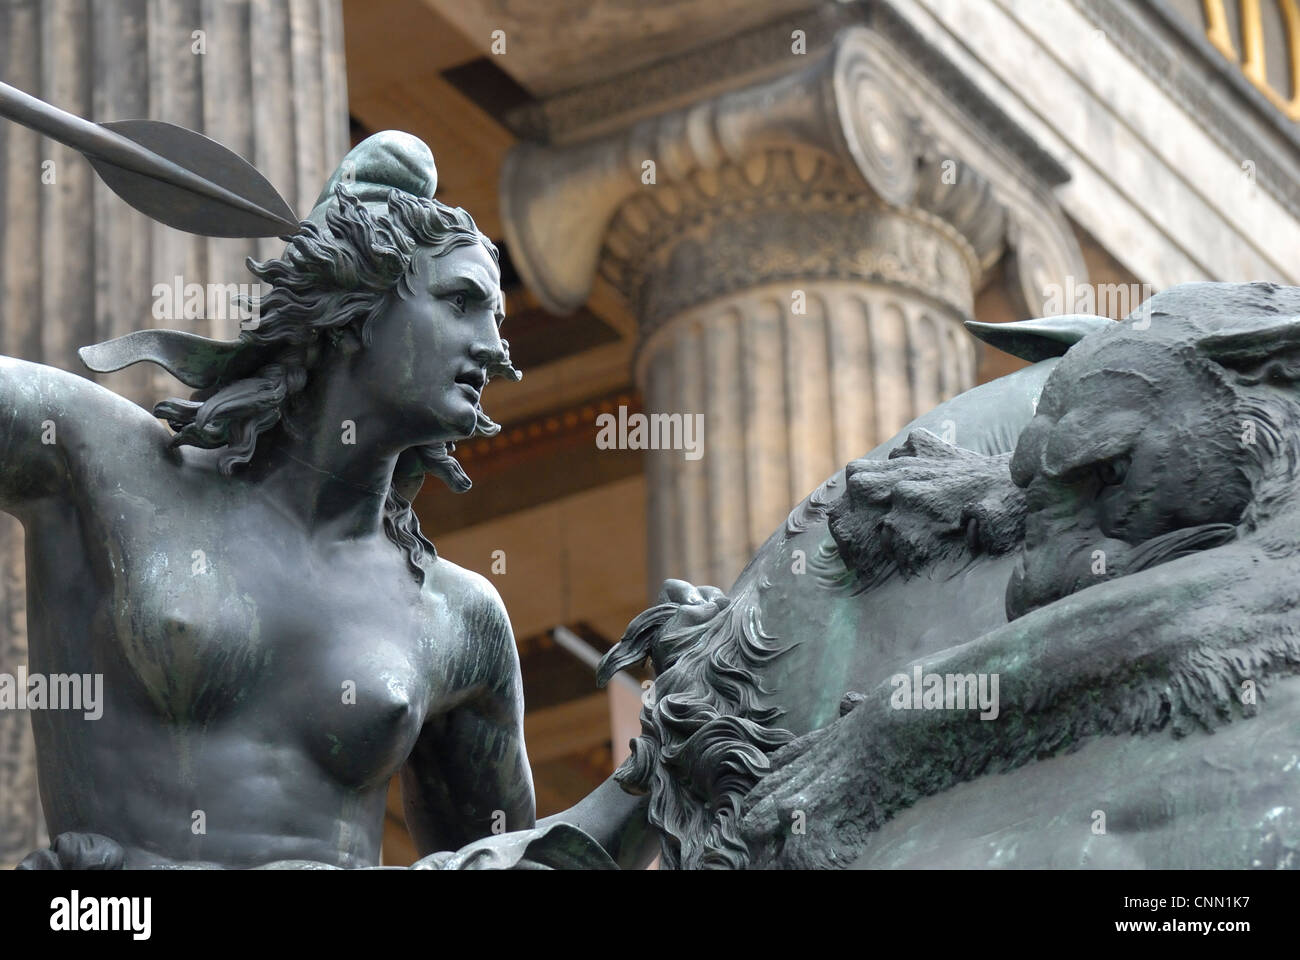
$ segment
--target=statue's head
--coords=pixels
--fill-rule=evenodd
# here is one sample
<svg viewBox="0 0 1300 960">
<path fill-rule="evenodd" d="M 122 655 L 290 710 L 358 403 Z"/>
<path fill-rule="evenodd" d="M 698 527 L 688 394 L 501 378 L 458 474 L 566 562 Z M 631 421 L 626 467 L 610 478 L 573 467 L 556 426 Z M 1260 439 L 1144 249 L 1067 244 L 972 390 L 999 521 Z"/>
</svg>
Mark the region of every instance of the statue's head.
<svg viewBox="0 0 1300 960">
<path fill-rule="evenodd" d="M 356 229 L 368 245 L 366 255 L 352 245 L 348 251 L 358 263 L 366 256 L 372 259 L 370 305 L 356 304 L 356 318 L 328 331 L 330 358 L 369 410 L 397 430 L 393 440 L 403 446 L 443 446 L 476 434 L 493 435 L 499 429 L 482 409 L 481 392 L 493 376 L 517 377 L 499 332 L 504 313 L 497 251 L 463 211 L 392 192 L 387 217 L 364 227 L 366 208 L 348 198 L 341 185 L 338 220 L 351 214 L 357 218 Z M 325 279 L 305 279 L 304 300 L 316 289 L 328 288 L 337 275 L 338 253 L 331 251 L 324 260 Z M 275 268 L 262 263 L 259 276 L 271 282 Z M 300 310 L 302 298 L 283 301 Z M 287 276 L 272 289 L 286 290 Z M 295 238 L 301 249 L 309 245 Z"/>
<path fill-rule="evenodd" d="M 169 400 L 154 409 L 177 430 L 174 443 L 224 449 L 218 464 L 225 474 L 252 459 L 260 436 L 278 425 L 291 432 L 301 427 L 314 413 L 298 400 L 310 377 L 345 371 L 359 404 L 402 433 L 398 440 L 409 451 L 399 473 L 411 473 L 413 458 L 459 492 L 471 485 L 451 455 L 455 441 L 500 430 L 484 412 L 479 397 L 487 379 L 498 376 L 520 379 L 497 328 L 504 316 L 497 249 L 466 212 L 432 199 L 437 176 L 427 146 L 411 136 L 387 131 L 356 146 L 327 185 L 311 215 L 277 260 L 249 261 L 250 270 L 271 289 L 260 301 L 258 322 L 240 333 L 238 359 L 189 401 Z"/>
<path fill-rule="evenodd" d="M 1008 587 L 1007 613 L 1012 618 L 1086 587 L 1229 542 L 1266 520 L 1294 482 L 1300 414 L 1295 387 L 1300 369 L 1300 290 L 1268 284 L 1202 284 L 1185 284 L 1157 295 L 1130 318 L 1085 337 L 1067 353 L 1046 383 L 1035 416 L 1020 437 L 1011 465 L 1013 480 L 1027 492 L 1024 550 Z"/>
<path fill-rule="evenodd" d="M 479 398 L 488 378 L 520 379 L 497 329 L 504 316 L 498 251 L 466 212 L 432 199 L 438 176 L 428 146 L 410 135 L 391 131 L 373 136 L 353 149 L 327 184 L 310 215 L 278 259 L 249 263 L 249 269 L 271 289 L 259 302 L 259 318 L 234 341 L 219 342 L 176 331 L 143 331 L 80 351 L 90 369 L 107 372 L 142 360 L 158 363 L 196 390 L 188 400 L 173 399 L 157 404 L 154 412 L 176 430 L 172 443 L 220 450 L 217 467 L 226 475 L 254 459 L 255 451 L 279 429 L 297 436 L 320 415 L 305 388 L 315 380 L 355 395 L 358 412 L 379 423 L 398 461 L 383 520 L 389 536 L 407 553 L 410 566 L 421 576 L 420 559 L 432 546 L 421 534 L 408 503 L 425 472 L 435 474 L 459 493 L 471 485 L 452 455 L 455 441 L 478 435 L 492 436 L 501 429 L 484 412 Z"/>
</svg>

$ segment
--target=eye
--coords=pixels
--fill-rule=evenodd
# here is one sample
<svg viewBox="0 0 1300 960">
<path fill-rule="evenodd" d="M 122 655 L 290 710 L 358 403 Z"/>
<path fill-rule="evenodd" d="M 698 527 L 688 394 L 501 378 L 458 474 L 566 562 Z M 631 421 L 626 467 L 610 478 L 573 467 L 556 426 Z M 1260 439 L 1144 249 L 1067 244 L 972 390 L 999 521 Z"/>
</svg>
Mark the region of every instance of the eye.
<svg viewBox="0 0 1300 960">
<path fill-rule="evenodd" d="M 466 306 L 467 300 L 467 295 L 463 292 L 456 292 L 448 298 L 458 312 L 463 312 Z"/>
<path fill-rule="evenodd" d="M 1113 486 L 1123 483 L 1127 475 L 1129 467 L 1129 459 L 1124 456 L 1097 464 L 1096 472 L 1099 483 L 1103 486 Z"/>
</svg>

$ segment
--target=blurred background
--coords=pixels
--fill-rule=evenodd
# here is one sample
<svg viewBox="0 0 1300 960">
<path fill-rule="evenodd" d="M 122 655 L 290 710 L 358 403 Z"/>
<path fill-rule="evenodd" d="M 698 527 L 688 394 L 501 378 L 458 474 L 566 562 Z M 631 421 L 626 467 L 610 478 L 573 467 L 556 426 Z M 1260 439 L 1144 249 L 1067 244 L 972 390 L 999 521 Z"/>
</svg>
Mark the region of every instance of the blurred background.
<svg viewBox="0 0 1300 960">
<path fill-rule="evenodd" d="M 999 322 L 1074 311 L 1123 317 L 1151 293 L 1182 281 L 1300 280 L 1300 13 L 1294 0 L 851 0 L 0 0 L 0 79 L 84 117 L 165 119 L 203 132 L 249 158 L 304 215 L 348 147 L 380 129 L 405 129 L 430 143 L 440 172 L 439 199 L 466 208 L 501 250 L 509 343 L 524 382 L 492 384 L 483 404 L 505 430 L 457 449 L 475 488 L 460 496 L 427 482 L 414 506 L 442 556 L 491 578 L 504 597 L 520 648 L 539 816 L 565 809 L 608 777 L 636 733 L 642 674 L 596 690 L 593 665 L 669 576 L 726 588 L 789 510 L 826 477 L 944 399 L 1020 365 L 966 335 L 963 319 Z M 278 255 L 280 242 L 197 239 L 152 223 L 114 198 L 77 154 L 10 123 L 0 123 L 0 353 L 76 370 L 75 347 L 152 325 L 155 283 L 248 283 L 244 257 Z M 28 718 L 0 712 L 0 866 L 44 843 Z M 680 449 L 601 449 L 597 418 L 618 412 L 703 416 L 702 456 Z M 0 524 L 0 672 L 26 662 L 23 544 L 16 521 Z M 99 379 L 147 408 L 181 389 L 158 370 L 130 370 Z M 385 863 L 415 859 L 394 788 L 385 833 Z M 235 314 L 211 311 L 166 324 L 226 339 L 238 334 Z"/>
</svg>

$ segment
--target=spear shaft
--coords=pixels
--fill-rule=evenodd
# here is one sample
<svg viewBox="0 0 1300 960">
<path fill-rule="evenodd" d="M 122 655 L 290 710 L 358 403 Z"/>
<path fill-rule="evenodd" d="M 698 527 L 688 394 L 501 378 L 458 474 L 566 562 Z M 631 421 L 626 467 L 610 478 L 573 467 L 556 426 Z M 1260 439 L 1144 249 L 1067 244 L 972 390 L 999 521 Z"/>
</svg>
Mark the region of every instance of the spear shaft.
<svg viewBox="0 0 1300 960">
<path fill-rule="evenodd" d="M 265 221 L 264 233 L 243 232 L 236 234 L 212 233 L 208 235 L 266 236 L 298 233 L 299 225 L 287 203 L 271 190 L 283 209 L 277 212 L 210 179 L 103 125 L 89 121 L 54 106 L 0 81 L 0 115 L 39 132 L 84 154 L 90 158 L 209 199 Z M 270 188 L 251 166 L 218 144 L 190 131 L 183 131 L 193 138 L 198 138 L 247 167 L 248 171 Z M 131 205 L 139 205 L 116 183 L 108 181 Z M 157 127 L 172 126 L 146 121 L 134 121 L 138 124 L 152 123 Z M 193 230 L 191 224 L 180 227 L 207 234 L 205 229 Z M 156 215 L 153 209 L 146 209 L 147 214 Z"/>
</svg>

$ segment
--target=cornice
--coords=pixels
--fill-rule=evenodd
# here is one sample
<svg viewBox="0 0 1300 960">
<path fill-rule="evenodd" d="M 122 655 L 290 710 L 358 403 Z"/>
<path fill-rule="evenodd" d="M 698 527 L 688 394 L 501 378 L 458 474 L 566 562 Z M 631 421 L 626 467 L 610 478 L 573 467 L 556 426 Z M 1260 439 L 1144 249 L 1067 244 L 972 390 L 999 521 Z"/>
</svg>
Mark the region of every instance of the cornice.
<svg viewBox="0 0 1300 960">
<path fill-rule="evenodd" d="M 718 95 L 722 92 L 800 69 L 806 61 L 825 53 L 845 27 L 866 26 L 895 45 L 944 88 L 945 92 L 992 137 L 1005 145 L 1049 188 L 1069 181 L 1069 171 L 1035 142 L 1019 125 L 901 15 L 888 0 L 812 4 L 806 12 L 786 16 L 702 49 L 695 49 L 650 67 L 633 71 L 517 109 L 506 115 L 504 122 L 521 140 L 536 142 L 570 142 L 596 136 L 643 118 Z M 808 46 L 804 55 L 791 54 L 792 32 L 802 30 Z"/>
<path fill-rule="evenodd" d="M 1300 219 L 1300 132 L 1214 47 L 1163 0 L 1144 0 L 1140 4 L 1122 0 L 1069 0 L 1075 8 L 1106 34 L 1107 39 L 1171 98 L 1185 105 L 1187 114 L 1229 155 L 1251 160 L 1255 165 L 1255 183 L 1294 216 Z M 1253 118 L 1256 131 L 1238 115 Z M 1263 137 L 1256 130 L 1264 126 L 1271 136 Z M 1196 69 L 1187 69 L 1182 60 L 1187 58 Z"/>
<path fill-rule="evenodd" d="M 604 79 L 600 83 L 561 93 L 545 100 L 530 103 L 507 113 L 502 122 L 520 139 L 538 142 L 565 142 L 597 135 L 612 126 L 624 126 L 640 118 L 694 102 L 735 87 L 798 69 L 830 45 L 839 29 L 855 21 L 842 3 L 825 3 L 726 38 L 721 42 L 686 52 L 656 64 Z M 804 32 L 808 47 L 803 55 L 792 54 L 792 34 L 796 29 Z"/>
</svg>

